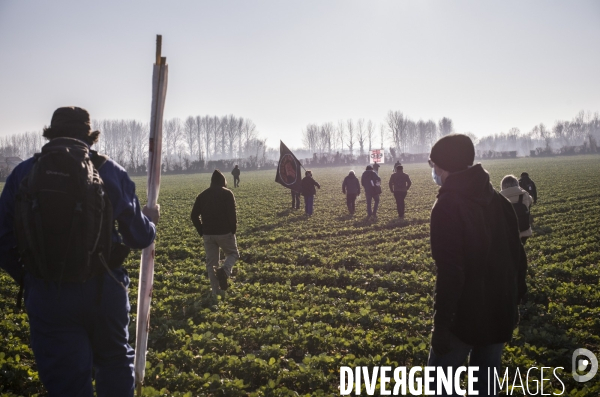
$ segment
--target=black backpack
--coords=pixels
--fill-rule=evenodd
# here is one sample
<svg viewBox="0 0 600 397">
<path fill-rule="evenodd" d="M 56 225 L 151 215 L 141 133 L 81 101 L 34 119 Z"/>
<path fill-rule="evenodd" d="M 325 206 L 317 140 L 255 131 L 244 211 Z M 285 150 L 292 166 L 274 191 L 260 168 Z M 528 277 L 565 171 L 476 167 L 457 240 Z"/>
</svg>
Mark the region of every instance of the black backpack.
<svg viewBox="0 0 600 397">
<path fill-rule="evenodd" d="M 519 230 L 521 232 L 528 230 L 530 227 L 530 214 L 529 209 L 523 202 L 523 198 L 524 194 L 520 194 L 518 202 L 512 204 L 516 214 L 517 215 Z"/>
<path fill-rule="evenodd" d="M 53 281 L 83 282 L 107 270 L 111 249 L 111 236 L 114 223 L 112 213 L 112 206 L 105 191 L 103 182 L 99 175 L 98 171 L 108 158 L 90 150 L 86 144 L 78 140 L 70 138 L 56 138 L 43 147 L 41 153 L 35 154 L 33 167 L 27 176 L 22 181 L 16 196 L 15 211 L 15 228 L 20 256 L 26 270 L 36 277 Z"/>
</svg>

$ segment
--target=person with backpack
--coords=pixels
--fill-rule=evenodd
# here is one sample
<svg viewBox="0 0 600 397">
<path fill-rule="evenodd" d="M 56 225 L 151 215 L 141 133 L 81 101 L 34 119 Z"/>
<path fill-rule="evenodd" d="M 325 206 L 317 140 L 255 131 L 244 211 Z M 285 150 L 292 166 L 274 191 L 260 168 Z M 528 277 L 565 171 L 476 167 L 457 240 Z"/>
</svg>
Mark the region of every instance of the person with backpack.
<svg viewBox="0 0 600 397">
<path fill-rule="evenodd" d="M 390 190 L 394 195 L 396 201 L 397 207 L 398 216 L 400 219 L 404 219 L 405 209 L 405 199 L 412 183 L 408 174 L 404 173 L 402 165 L 397 165 L 394 173 L 390 176 L 389 185 Z"/>
<path fill-rule="evenodd" d="M 355 204 L 357 196 L 360 195 L 360 184 L 353 170 L 351 170 L 344 180 L 342 186 L 342 190 L 343 194 L 346 194 L 346 201 L 349 212 L 352 216 L 355 212 Z"/>
<path fill-rule="evenodd" d="M 239 258 L 236 236 L 237 224 L 236 204 L 233 192 L 227 188 L 227 183 L 225 177 L 219 170 L 215 170 L 212 175 L 210 186 L 197 196 L 191 212 L 191 219 L 198 233 L 203 239 L 206 256 L 206 266 L 213 296 L 215 296 L 228 289 L 228 280 L 231 276 L 234 264 Z M 220 254 L 220 250 L 224 251 L 225 257 L 222 267 L 218 267 Z"/>
<path fill-rule="evenodd" d="M 109 158 L 89 149 L 98 139 L 100 131 L 92 131 L 89 113 L 84 109 L 76 107 L 63 107 L 55 110 L 49 127 L 44 128 L 43 136 L 49 140 L 39 153 L 19 164 L 8 177 L 0 198 L 0 265 L 24 290 L 24 300 L 30 324 L 31 344 L 40 378 L 50 396 L 93 396 L 92 374 L 94 374 L 97 396 L 133 396 L 135 386 L 133 369 L 134 351 L 128 343 L 129 315 L 130 306 L 128 296 L 129 275 L 122 265 L 131 248 L 143 249 L 154 241 L 160 208 L 141 208 L 133 183 L 124 168 Z M 113 228 L 116 220 L 119 229 Z"/>
<path fill-rule="evenodd" d="M 473 389 L 483 396 L 497 395 L 495 391 L 487 388 L 492 385 L 494 369 L 501 375 L 501 360 L 504 344 L 511 340 L 519 317 L 518 305 L 523 303 L 527 290 L 526 280 L 527 260 L 523 246 L 520 242 L 517 221 L 512 205 L 491 186 L 488 172 L 479 164 L 474 164 L 475 152 L 473 143 L 468 136 L 461 134 L 449 134 L 439 139 L 431 149 L 429 163 L 432 169 L 432 179 L 440 188 L 434 205 L 431 211 L 430 232 L 431 254 L 436 266 L 436 280 L 433 301 L 433 325 L 430 351 L 427 366 L 436 367 L 448 374 L 451 367 L 452 374 L 468 360 L 469 367 L 480 367 Z M 455 395 L 443 383 L 435 384 L 440 378 L 434 376 L 429 390 L 445 389 L 446 393 L 436 395 Z"/>
<path fill-rule="evenodd" d="M 506 175 L 501 182 L 501 189 L 500 193 L 511 202 L 517 216 L 521 241 L 523 245 L 532 234 L 532 229 L 530 223 L 530 208 L 533 202 L 532 198 L 528 193 L 528 192 L 521 188 L 517 179 L 514 175 Z"/>
<path fill-rule="evenodd" d="M 240 174 L 241 172 L 238 166 L 239 165 L 235 165 L 233 170 L 231 172 L 234 182 L 234 187 L 239 187 L 240 178 Z"/>
<path fill-rule="evenodd" d="M 524 190 L 532 197 L 534 205 L 535 204 L 537 203 L 537 191 L 535 183 L 531 180 L 527 172 L 522 172 L 521 175 L 520 179 L 518 181 L 519 186 Z"/>
<path fill-rule="evenodd" d="M 363 173 L 361 177 L 361 184 L 365 191 L 365 195 L 367 207 L 367 218 L 376 218 L 379 204 L 379 195 L 382 193 L 381 188 L 381 180 L 377 173 L 373 169 L 373 165 L 367 165 L 366 169 Z M 374 202 L 373 208 L 371 207 L 373 200 Z"/>
<path fill-rule="evenodd" d="M 314 208 L 314 196 L 316 195 L 316 191 L 315 187 L 320 189 L 320 185 L 317 181 L 313 179 L 312 172 L 311 170 L 305 171 L 305 177 L 301 180 L 302 191 L 301 193 L 304 198 L 305 204 L 305 211 L 308 216 L 312 216 Z"/>
</svg>

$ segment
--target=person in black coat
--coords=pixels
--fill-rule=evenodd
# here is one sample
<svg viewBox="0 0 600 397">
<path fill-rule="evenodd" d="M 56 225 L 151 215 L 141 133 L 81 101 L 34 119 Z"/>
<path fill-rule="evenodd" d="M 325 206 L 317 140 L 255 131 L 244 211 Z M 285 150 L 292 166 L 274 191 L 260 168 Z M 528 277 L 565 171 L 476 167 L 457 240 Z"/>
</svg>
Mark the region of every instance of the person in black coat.
<svg viewBox="0 0 600 397">
<path fill-rule="evenodd" d="M 381 179 L 373 169 L 374 166 L 368 165 L 363 173 L 361 177 L 361 184 L 365 191 L 365 195 L 367 206 L 367 217 L 376 217 L 379 203 L 379 196 L 381 192 L 381 185 L 380 187 Z M 373 210 L 371 207 L 373 200 L 374 202 Z"/>
<path fill-rule="evenodd" d="M 346 201 L 348 209 L 351 215 L 355 213 L 355 204 L 357 196 L 359 195 L 361 190 L 359 181 L 355 174 L 355 173 L 352 169 L 344 180 L 342 186 L 342 191 L 346 196 Z"/>
<path fill-rule="evenodd" d="M 314 196 L 316 195 L 316 191 L 315 187 L 320 189 L 320 184 L 312 178 L 312 171 L 307 170 L 304 177 L 301 182 L 302 186 L 302 194 L 304 198 L 305 204 L 305 210 L 306 214 L 310 216 L 313 214 L 314 204 Z"/>
<path fill-rule="evenodd" d="M 408 174 L 404 173 L 402 165 L 397 165 L 394 173 L 390 176 L 389 185 L 390 190 L 394 195 L 396 202 L 397 206 L 397 210 L 399 218 L 403 219 L 405 212 L 405 200 L 408 191 L 412 183 Z"/>
<path fill-rule="evenodd" d="M 494 367 L 501 374 L 501 357 L 504 344 L 510 340 L 518 319 L 518 304 L 522 302 L 527 290 L 525 281 L 527 261 L 519 236 L 518 222 L 511 203 L 492 188 L 488 174 L 480 164 L 474 165 L 474 147 L 470 138 L 461 134 L 451 134 L 439 139 L 432 148 L 429 161 L 434 181 L 441 186 L 431 213 L 430 238 L 432 256 L 436 264 L 437 274 L 434 298 L 434 309 L 433 328 L 428 366 L 456 368 L 464 364 L 465 359 L 469 356 L 469 366 L 479 366 L 478 381 L 474 386 L 480 395 L 488 395 L 488 371 L 493 374 Z"/>
<path fill-rule="evenodd" d="M 240 174 L 241 172 L 238 166 L 239 165 L 235 165 L 233 170 L 231 172 L 234 182 L 234 187 L 239 187 L 240 178 Z"/>
<path fill-rule="evenodd" d="M 537 203 L 537 191 L 535 183 L 531 180 L 527 172 L 522 172 L 521 177 L 518 182 L 519 182 L 519 186 L 524 190 L 528 192 L 529 194 L 533 199 L 534 204 Z"/>
</svg>

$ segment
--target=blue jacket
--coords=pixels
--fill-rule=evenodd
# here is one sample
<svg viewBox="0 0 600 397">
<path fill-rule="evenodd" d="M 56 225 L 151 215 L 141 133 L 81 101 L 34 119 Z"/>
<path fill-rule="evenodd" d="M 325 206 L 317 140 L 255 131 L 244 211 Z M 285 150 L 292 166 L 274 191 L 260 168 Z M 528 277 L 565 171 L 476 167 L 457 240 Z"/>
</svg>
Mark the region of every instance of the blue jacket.
<svg viewBox="0 0 600 397">
<path fill-rule="evenodd" d="M 113 230 L 113 241 L 119 241 L 132 248 L 139 249 L 149 246 L 154 240 L 156 231 L 155 226 L 141 211 L 139 200 L 135 193 L 135 185 L 124 168 L 109 158 L 104 165 L 100 168 L 99 173 L 104 182 L 105 188 L 113 208 L 113 217 L 117 221 L 119 231 Z M 14 233 L 14 217 L 15 197 L 21 182 L 31 169 L 34 162 L 34 158 L 29 158 L 18 165 L 8 177 L 0 198 L 0 267 L 9 273 L 18 283 L 21 278 L 22 269 L 19 263 L 16 247 L 17 243 Z"/>
</svg>

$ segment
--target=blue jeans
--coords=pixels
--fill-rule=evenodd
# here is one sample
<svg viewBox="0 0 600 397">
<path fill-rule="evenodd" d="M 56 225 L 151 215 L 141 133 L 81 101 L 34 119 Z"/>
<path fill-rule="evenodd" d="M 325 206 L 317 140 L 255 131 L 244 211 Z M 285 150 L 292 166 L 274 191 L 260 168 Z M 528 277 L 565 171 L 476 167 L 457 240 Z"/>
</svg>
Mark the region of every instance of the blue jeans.
<svg viewBox="0 0 600 397">
<path fill-rule="evenodd" d="M 365 194 L 367 206 L 367 215 L 369 216 L 378 214 L 377 213 L 379 202 L 379 195 L 368 192 L 366 188 L 365 190 Z M 373 210 L 371 210 L 371 206 L 373 199 L 374 201 L 374 205 Z"/>
<path fill-rule="evenodd" d="M 314 196 L 312 195 L 308 196 L 306 196 L 304 197 L 305 205 L 305 210 L 306 214 L 311 215 L 313 214 L 314 200 Z"/>
<path fill-rule="evenodd" d="M 27 275 L 25 279 L 25 303 L 29 317 L 32 349 L 34 353 L 40 378 L 47 390 L 49 396 L 66 396 L 93 397 L 92 374 L 95 374 L 97 397 L 122 396 L 134 396 L 134 351 L 128 343 L 129 334 L 128 330 L 130 306 L 126 288 L 129 284 L 129 276 L 124 268 L 113 269 L 113 274 L 123 285 L 119 284 L 106 273 L 95 277 L 83 283 L 69 282 L 57 283 L 44 281 Z"/>
<path fill-rule="evenodd" d="M 464 365 L 468 356 L 469 359 L 468 366 L 478 366 L 479 370 L 476 374 L 478 380 L 474 385 L 474 389 L 478 391 L 480 396 L 496 396 L 492 382 L 488 378 L 488 370 L 493 382 L 494 376 L 494 368 L 496 369 L 500 378 L 502 378 L 501 369 L 501 358 L 504 345 L 503 343 L 481 346 L 472 346 L 464 343 L 456 338 L 453 349 L 445 355 L 439 357 L 431 348 L 427 366 L 442 367 L 445 371 L 447 367 L 452 367 L 453 371 L 457 368 Z M 442 386 L 442 393 L 435 395 L 442 396 L 459 396 L 452 391 L 453 394 L 447 394 L 445 388 Z M 436 390 L 435 380 L 429 389 Z M 490 391 L 488 394 L 488 381 Z"/>
</svg>

